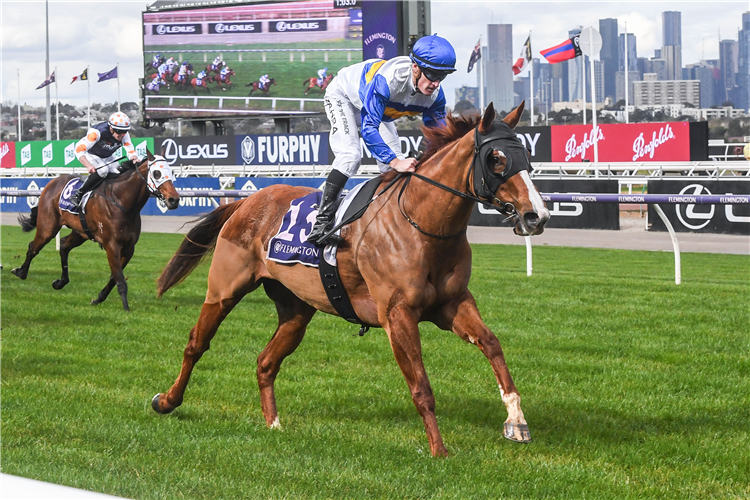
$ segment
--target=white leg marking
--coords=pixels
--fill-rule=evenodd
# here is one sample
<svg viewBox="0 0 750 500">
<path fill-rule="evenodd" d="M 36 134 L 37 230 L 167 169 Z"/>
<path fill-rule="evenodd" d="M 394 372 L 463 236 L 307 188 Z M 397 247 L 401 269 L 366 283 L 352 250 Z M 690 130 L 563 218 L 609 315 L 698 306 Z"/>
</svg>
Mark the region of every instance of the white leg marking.
<svg viewBox="0 0 750 500">
<path fill-rule="evenodd" d="M 506 422 L 517 424 L 526 424 L 523 412 L 520 406 L 520 396 L 516 393 L 505 394 L 501 386 L 499 386 L 502 400 L 506 407 L 508 414 L 508 418 Z"/>
<path fill-rule="evenodd" d="M 281 427 L 280 422 L 278 416 L 277 416 L 273 422 L 270 427 L 270 429 L 276 429 L 281 430 Z"/>
<path fill-rule="evenodd" d="M 476 338 L 472 337 L 472 336 L 467 334 L 468 339 L 470 343 L 475 344 L 476 344 Z"/>
</svg>

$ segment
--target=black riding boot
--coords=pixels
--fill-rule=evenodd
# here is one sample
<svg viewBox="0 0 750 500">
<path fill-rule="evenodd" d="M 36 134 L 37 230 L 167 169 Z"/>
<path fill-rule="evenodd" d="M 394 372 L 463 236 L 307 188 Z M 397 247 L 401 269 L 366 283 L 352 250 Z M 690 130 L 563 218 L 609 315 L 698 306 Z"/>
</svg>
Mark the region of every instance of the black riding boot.
<svg viewBox="0 0 750 500">
<path fill-rule="evenodd" d="M 75 206 L 79 206 L 84 195 L 86 193 L 96 188 L 104 179 L 96 173 L 92 173 L 94 174 L 90 174 L 82 186 L 77 192 L 72 195 L 70 200 Z"/>
<path fill-rule="evenodd" d="M 347 176 L 337 170 L 333 170 L 329 175 L 325 184 L 322 195 L 317 218 L 311 233 L 307 238 L 307 241 L 319 247 L 325 246 L 327 241 L 332 238 L 329 236 L 324 238 L 324 236 L 333 226 L 339 193 L 348 180 Z"/>
</svg>

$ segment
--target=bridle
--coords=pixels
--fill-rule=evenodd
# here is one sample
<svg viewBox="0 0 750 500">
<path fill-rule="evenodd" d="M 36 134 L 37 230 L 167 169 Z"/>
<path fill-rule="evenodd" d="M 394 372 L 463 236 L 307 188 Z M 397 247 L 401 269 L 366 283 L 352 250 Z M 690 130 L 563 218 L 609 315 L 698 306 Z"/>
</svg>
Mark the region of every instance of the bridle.
<svg viewBox="0 0 750 500">
<path fill-rule="evenodd" d="M 524 148 L 511 128 L 504 122 L 500 121 L 494 123 L 488 134 L 480 134 L 478 126 L 475 130 L 475 141 L 474 156 L 466 178 L 466 192 L 459 191 L 415 172 L 407 172 L 399 174 L 380 194 L 388 189 L 399 179 L 406 177 L 398 196 L 397 203 L 402 215 L 410 224 L 422 234 L 438 239 L 449 239 L 454 238 L 464 233 L 465 229 L 450 235 L 441 235 L 428 232 L 422 229 L 415 221 L 406 214 L 402 206 L 401 199 L 412 177 L 419 179 L 461 198 L 471 200 L 497 211 L 506 216 L 503 222 L 511 220 L 516 221 L 519 217 L 517 210 L 513 204 L 500 201 L 494 194 L 506 180 L 522 170 L 530 170 L 530 164 Z M 506 158 L 507 164 L 501 173 L 495 172 L 488 164 L 489 157 L 493 155 L 495 151 L 502 151 Z M 501 148 L 497 149 L 492 144 L 502 141 L 513 141 Z M 481 174 L 476 176 L 477 171 Z M 474 181 L 472 186 L 472 176 Z"/>
<path fill-rule="evenodd" d="M 158 188 L 158 186 L 152 187 L 148 180 L 140 171 L 139 167 L 135 167 L 135 171 L 141 178 L 145 182 L 147 189 L 149 192 L 150 197 L 155 197 L 162 202 L 166 204 L 166 199 L 165 197 Z M 156 162 L 160 160 L 155 159 L 153 160 L 147 160 L 148 166 L 148 170 L 150 176 L 150 172 L 151 166 Z"/>
</svg>

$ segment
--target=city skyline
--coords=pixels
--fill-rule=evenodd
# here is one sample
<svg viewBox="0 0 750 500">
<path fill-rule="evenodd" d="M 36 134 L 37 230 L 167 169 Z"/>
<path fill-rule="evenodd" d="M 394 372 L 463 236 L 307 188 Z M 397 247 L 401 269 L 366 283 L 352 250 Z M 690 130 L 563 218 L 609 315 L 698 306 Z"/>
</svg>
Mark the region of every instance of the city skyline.
<svg viewBox="0 0 750 500">
<path fill-rule="evenodd" d="M 622 33 L 627 20 L 628 32 L 637 36 L 638 56 L 651 58 L 655 49 L 660 49 L 662 42 L 661 16 L 664 11 L 680 11 L 682 19 L 682 67 L 698 62 L 703 54 L 704 59 L 719 59 L 719 31 L 722 39 L 736 40 L 742 13 L 749 10 L 747 1 L 705 2 L 641 2 L 619 3 L 585 2 L 461 2 L 436 0 L 431 3 L 432 30 L 450 40 L 456 48 L 458 71 L 443 83 L 449 105 L 454 105 L 455 87 L 476 86 L 476 73 L 466 74 L 466 68 L 471 51 L 481 34 L 485 45 L 487 40 L 487 24 L 513 24 L 511 56 L 515 57 L 531 31 L 533 57 L 543 60 L 538 51 L 564 41 L 569 31 L 581 26 L 593 26 L 598 29 L 600 19 L 617 19 L 618 33 Z M 138 101 L 137 80 L 143 75 L 141 14 L 151 2 L 135 1 L 103 2 L 106 6 L 81 16 L 78 8 L 83 2 L 50 1 L 50 72 L 56 67 L 61 102 L 79 105 L 86 104 L 86 82 L 69 83 L 89 65 L 89 75 L 109 70 L 119 61 L 121 78 L 121 96 L 123 101 Z M 17 102 L 18 90 L 16 70 L 21 69 L 21 101 L 34 106 L 44 105 L 45 91 L 34 89 L 47 78 L 44 70 L 45 48 L 44 2 L 4 1 L 0 5 L 2 13 L 2 102 Z M 91 82 L 91 102 L 114 102 L 117 97 L 116 81 L 97 83 Z"/>
</svg>

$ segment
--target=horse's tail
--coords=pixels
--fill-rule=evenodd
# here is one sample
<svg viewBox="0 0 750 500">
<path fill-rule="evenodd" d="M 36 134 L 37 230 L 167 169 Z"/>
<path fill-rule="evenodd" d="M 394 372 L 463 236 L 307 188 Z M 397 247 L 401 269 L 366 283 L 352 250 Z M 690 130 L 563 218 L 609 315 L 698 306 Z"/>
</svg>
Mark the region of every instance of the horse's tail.
<svg viewBox="0 0 750 500">
<path fill-rule="evenodd" d="M 22 232 L 29 232 L 37 226 L 38 206 L 32 208 L 30 216 L 25 216 L 19 213 L 18 221 L 22 228 Z"/>
<path fill-rule="evenodd" d="M 157 291 L 159 298 L 171 288 L 182 282 L 215 247 L 217 238 L 221 229 L 230 217 L 240 206 L 242 199 L 233 203 L 221 206 L 196 220 L 199 222 L 190 230 L 174 255 L 160 276 L 157 281 Z"/>
<path fill-rule="evenodd" d="M 302 81 L 303 85 L 308 85 L 310 81 L 311 78 L 306 78 L 303 82 Z"/>
</svg>

